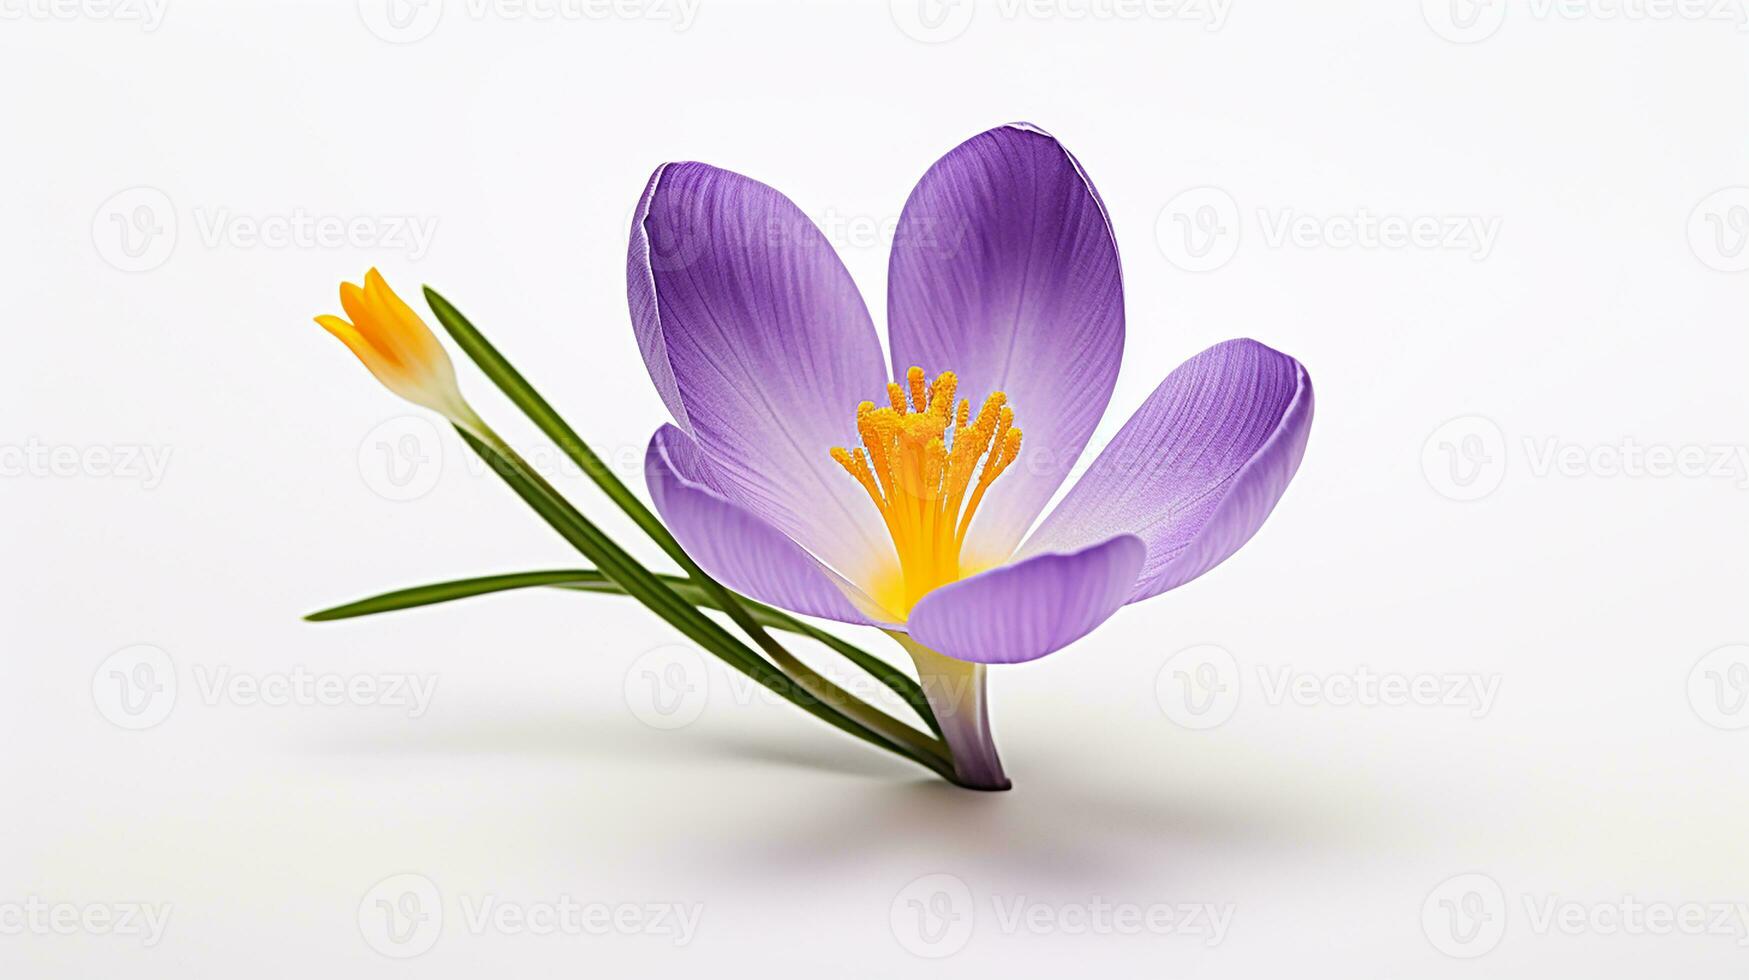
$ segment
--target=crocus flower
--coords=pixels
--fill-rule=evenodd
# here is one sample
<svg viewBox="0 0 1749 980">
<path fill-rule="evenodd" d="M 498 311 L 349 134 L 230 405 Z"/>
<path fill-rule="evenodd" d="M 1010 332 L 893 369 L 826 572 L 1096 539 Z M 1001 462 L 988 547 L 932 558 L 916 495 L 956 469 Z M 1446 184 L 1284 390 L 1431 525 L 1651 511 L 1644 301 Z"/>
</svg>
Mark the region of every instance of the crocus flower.
<svg viewBox="0 0 1749 980">
<path fill-rule="evenodd" d="M 343 281 L 339 290 L 341 305 L 348 319 L 330 315 L 316 316 L 315 321 L 347 346 L 380 383 L 405 400 L 440 413 L 454 423 L 477 434 L 483 432 L 483 424 L 461 394 L 452 361 L 429 327 L 386 283 L 375 267 L 366 272 L 363 286 Z"/>
<path fill-rule="evenodd" d="M 887 312 L 891 375 L 865 303 L 829 242 L 789 199 L 763 183 L 700 163 L 669 163 L 654 171 L 635 213 L 628 258 L 628 294 L 635 334 L 651 376 L 674 421 L 655 432 L 645 460 L 650 492 L 666 524 L 701 567 L 740 593 L 801 614 L 885 628 L 915 656 L 967 781 L 1006 786 L 989 739 L 981 665 L 1027 662 L 1064 648 L 1128 604 L 1186 584 L 1228 558 L 1258 531 L 1300 465 L 1314 412 L 1309 375 L 1296 360 L 1252 340 L 1229 340 L 1197 355 L 1168 375 L 1048 516 L 1036 521 L 1089 441 L 1114 389 L 1124 342 L 1123 280 L 1109 217 L 1084 168 L 1056 139 L 1032 125 L 1014 124 L 982 133 L 949 152 L 924 175 L 901 212 L 890 257 Z"/>
</svg>

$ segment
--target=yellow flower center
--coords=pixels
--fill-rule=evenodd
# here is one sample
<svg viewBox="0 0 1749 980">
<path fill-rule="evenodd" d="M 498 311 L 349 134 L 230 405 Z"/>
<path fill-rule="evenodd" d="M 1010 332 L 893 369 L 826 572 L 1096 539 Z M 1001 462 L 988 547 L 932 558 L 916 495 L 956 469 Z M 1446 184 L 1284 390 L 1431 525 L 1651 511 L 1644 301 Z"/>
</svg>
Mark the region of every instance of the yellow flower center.
<svg viewBox="0 0 1749 980">
<path fill-rule="evenodd" d="M 918 366 L 907 372 L 907 385 L 888 383 L 888 407 L 862 401 L 856 412 L 857 429 L 864 445 L 853 450 L 833 447 L 831 454 L 868 492 L 889 530 L 900 563 L 896 574 L 875 585 L 873 599 L 902 617 L 929 591 L 962 578 L 961 552 L 971 521 L 990 484 L 1018 457 L 1023 433 L 1013 427 L 1014 413 L 1002 391 L 991 394 L 973 418 L 969 400 L 954 402 L 958 377 L 945 371 L 930 382 Z"/>
</svg>

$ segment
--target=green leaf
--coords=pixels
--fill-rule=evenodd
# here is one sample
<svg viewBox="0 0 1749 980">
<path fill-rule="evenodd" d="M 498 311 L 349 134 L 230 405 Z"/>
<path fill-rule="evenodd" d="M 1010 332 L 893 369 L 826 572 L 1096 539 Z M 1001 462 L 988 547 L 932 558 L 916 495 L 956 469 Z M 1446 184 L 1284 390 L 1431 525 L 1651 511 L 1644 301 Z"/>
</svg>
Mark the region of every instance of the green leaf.
<svg viewBox="0 0 1749 980">
<path fill-rule="evenodd" d="M 304 618 L 311 622 L 327 622 L 448 602 L 502 591 L 534 587 L 579 584 L 586 575 L 597 582 L 611 585 L 603 574 L 593 571 L 559 570 L 557 571 L 507 574 L 438 583 L 390 592 L 312 613 Z"/>
<path fill-rule="evenodd" d="M 657 516 L 608 468 L 560 414 L 452 303 L 428 285 L 423 292 L 437 320 L 484 374 L 657 544 L 680 566 L 702 596 L 689 601 L 721 610 L 787 674 L 808 686 L 829 689 L 860 721 L 904 739 L 907 731 L 890 727 L 887 715 L 850 697 L 802 663 L 765 631 L 768 626 L 779 628 L 752 610 L 755 604 L 729 591 L 695 564 Z M 887 685 L 914 707 L 937 736 L 941 730 L 920 690 L 907 690 L 910 679 L 885 662 L 820 630 L 793 630 L 807 633 Z"/>
<path fill-rule="evenodd" d="M 592 450 L 581 437 L 527 380 L 465 316 L 439 293 L 427 285 L 424 290 L 428 304 L 441 325 L 490 380 L 551 440 L 643 530 L 668 554 L 690 571 L 695 567 L 668 529 Z"/>
<path fill-rule="evenodd" d="M 742 673 L 834 727 L 926 766 L 951 781 L 953 769 L 946 746 L 843 691 L 792 658 L 787 674 L 756 654 L 673 590 L 671 586 L 631 557 L 582 514 L 509 446 L 488 430 L 487 441 L 457 425 L 459 435 L 542 518 L 620 588 L 677 628 L 682 634 Z"/>
<path fill-rule="evenodd" d="M 588 569 L 568 569 L 492 575 L 444 582 L 398 590 L 316 612 L 304 617 L 311 622 L 328 622 L 437 604 L 512 590 L 549 587 L 606 595 L 628 594 L 599 571 Z M 738 599 L 763 626 L 808 637 L 844 656 L 909 704 L 936 735 L 940 735 L 939 725 L 920 685 L 895 667 L 828 632 L 773 608 L 742 597 Z M 698 584 L 679 576 L 658 576 L 678 595 L 696 605 L 716 608 Z"/>
</svg>

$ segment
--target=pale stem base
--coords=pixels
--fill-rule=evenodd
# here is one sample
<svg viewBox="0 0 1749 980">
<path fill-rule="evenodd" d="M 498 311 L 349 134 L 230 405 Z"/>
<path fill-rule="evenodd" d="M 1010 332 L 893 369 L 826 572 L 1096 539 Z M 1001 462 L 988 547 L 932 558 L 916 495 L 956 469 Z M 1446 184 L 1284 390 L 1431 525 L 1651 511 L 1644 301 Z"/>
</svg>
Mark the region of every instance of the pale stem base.
<svg viewBox="0 0 1749 980">
<path fill-rule="evenodd" d="M 990 730 L 985 665 L 957 660 L 938 653 L 914 641 L 906 634 L 892 632 L 892 636 L 911 656 L 917 668 L 922 686 L 951 753 L 957 782 L 967 788 L 992 791 L 1008 790 L 1012 785 L 1003 770 Z"/>
</svg>

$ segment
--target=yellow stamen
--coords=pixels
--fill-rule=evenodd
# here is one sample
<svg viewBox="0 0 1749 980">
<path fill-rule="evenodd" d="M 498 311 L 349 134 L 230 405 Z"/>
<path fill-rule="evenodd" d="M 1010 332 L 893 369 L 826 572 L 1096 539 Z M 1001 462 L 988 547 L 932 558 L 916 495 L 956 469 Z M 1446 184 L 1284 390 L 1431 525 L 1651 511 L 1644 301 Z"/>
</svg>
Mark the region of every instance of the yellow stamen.
<svg viewBox="0 0 1749 980">
<path fill-rule="evenodd" d="M 961 578 L 968 570 L 961 566 L 961 552 L 971 521 L 989 486 L 1018 457 L 1022 431 L 1013 427 L 1015 415 L 1002 392 L 991 393 L 974 417 L 969 399 L 956 400 L 958 381 L 954 372 L 944 372 L 929 382 L 920 366 L 907 371 L 904 384 L 889 383 L 887 407 L 864 401 L 856 409 L 856 428 L 864 444 L 853 451 L 835 447 L 830 454 L 868 492 L 891 534 L 900 564 L 898 579 L 890 588 L 877 588 L 876 600 L 902 616 L 927 592 Z"/>
</svg>

